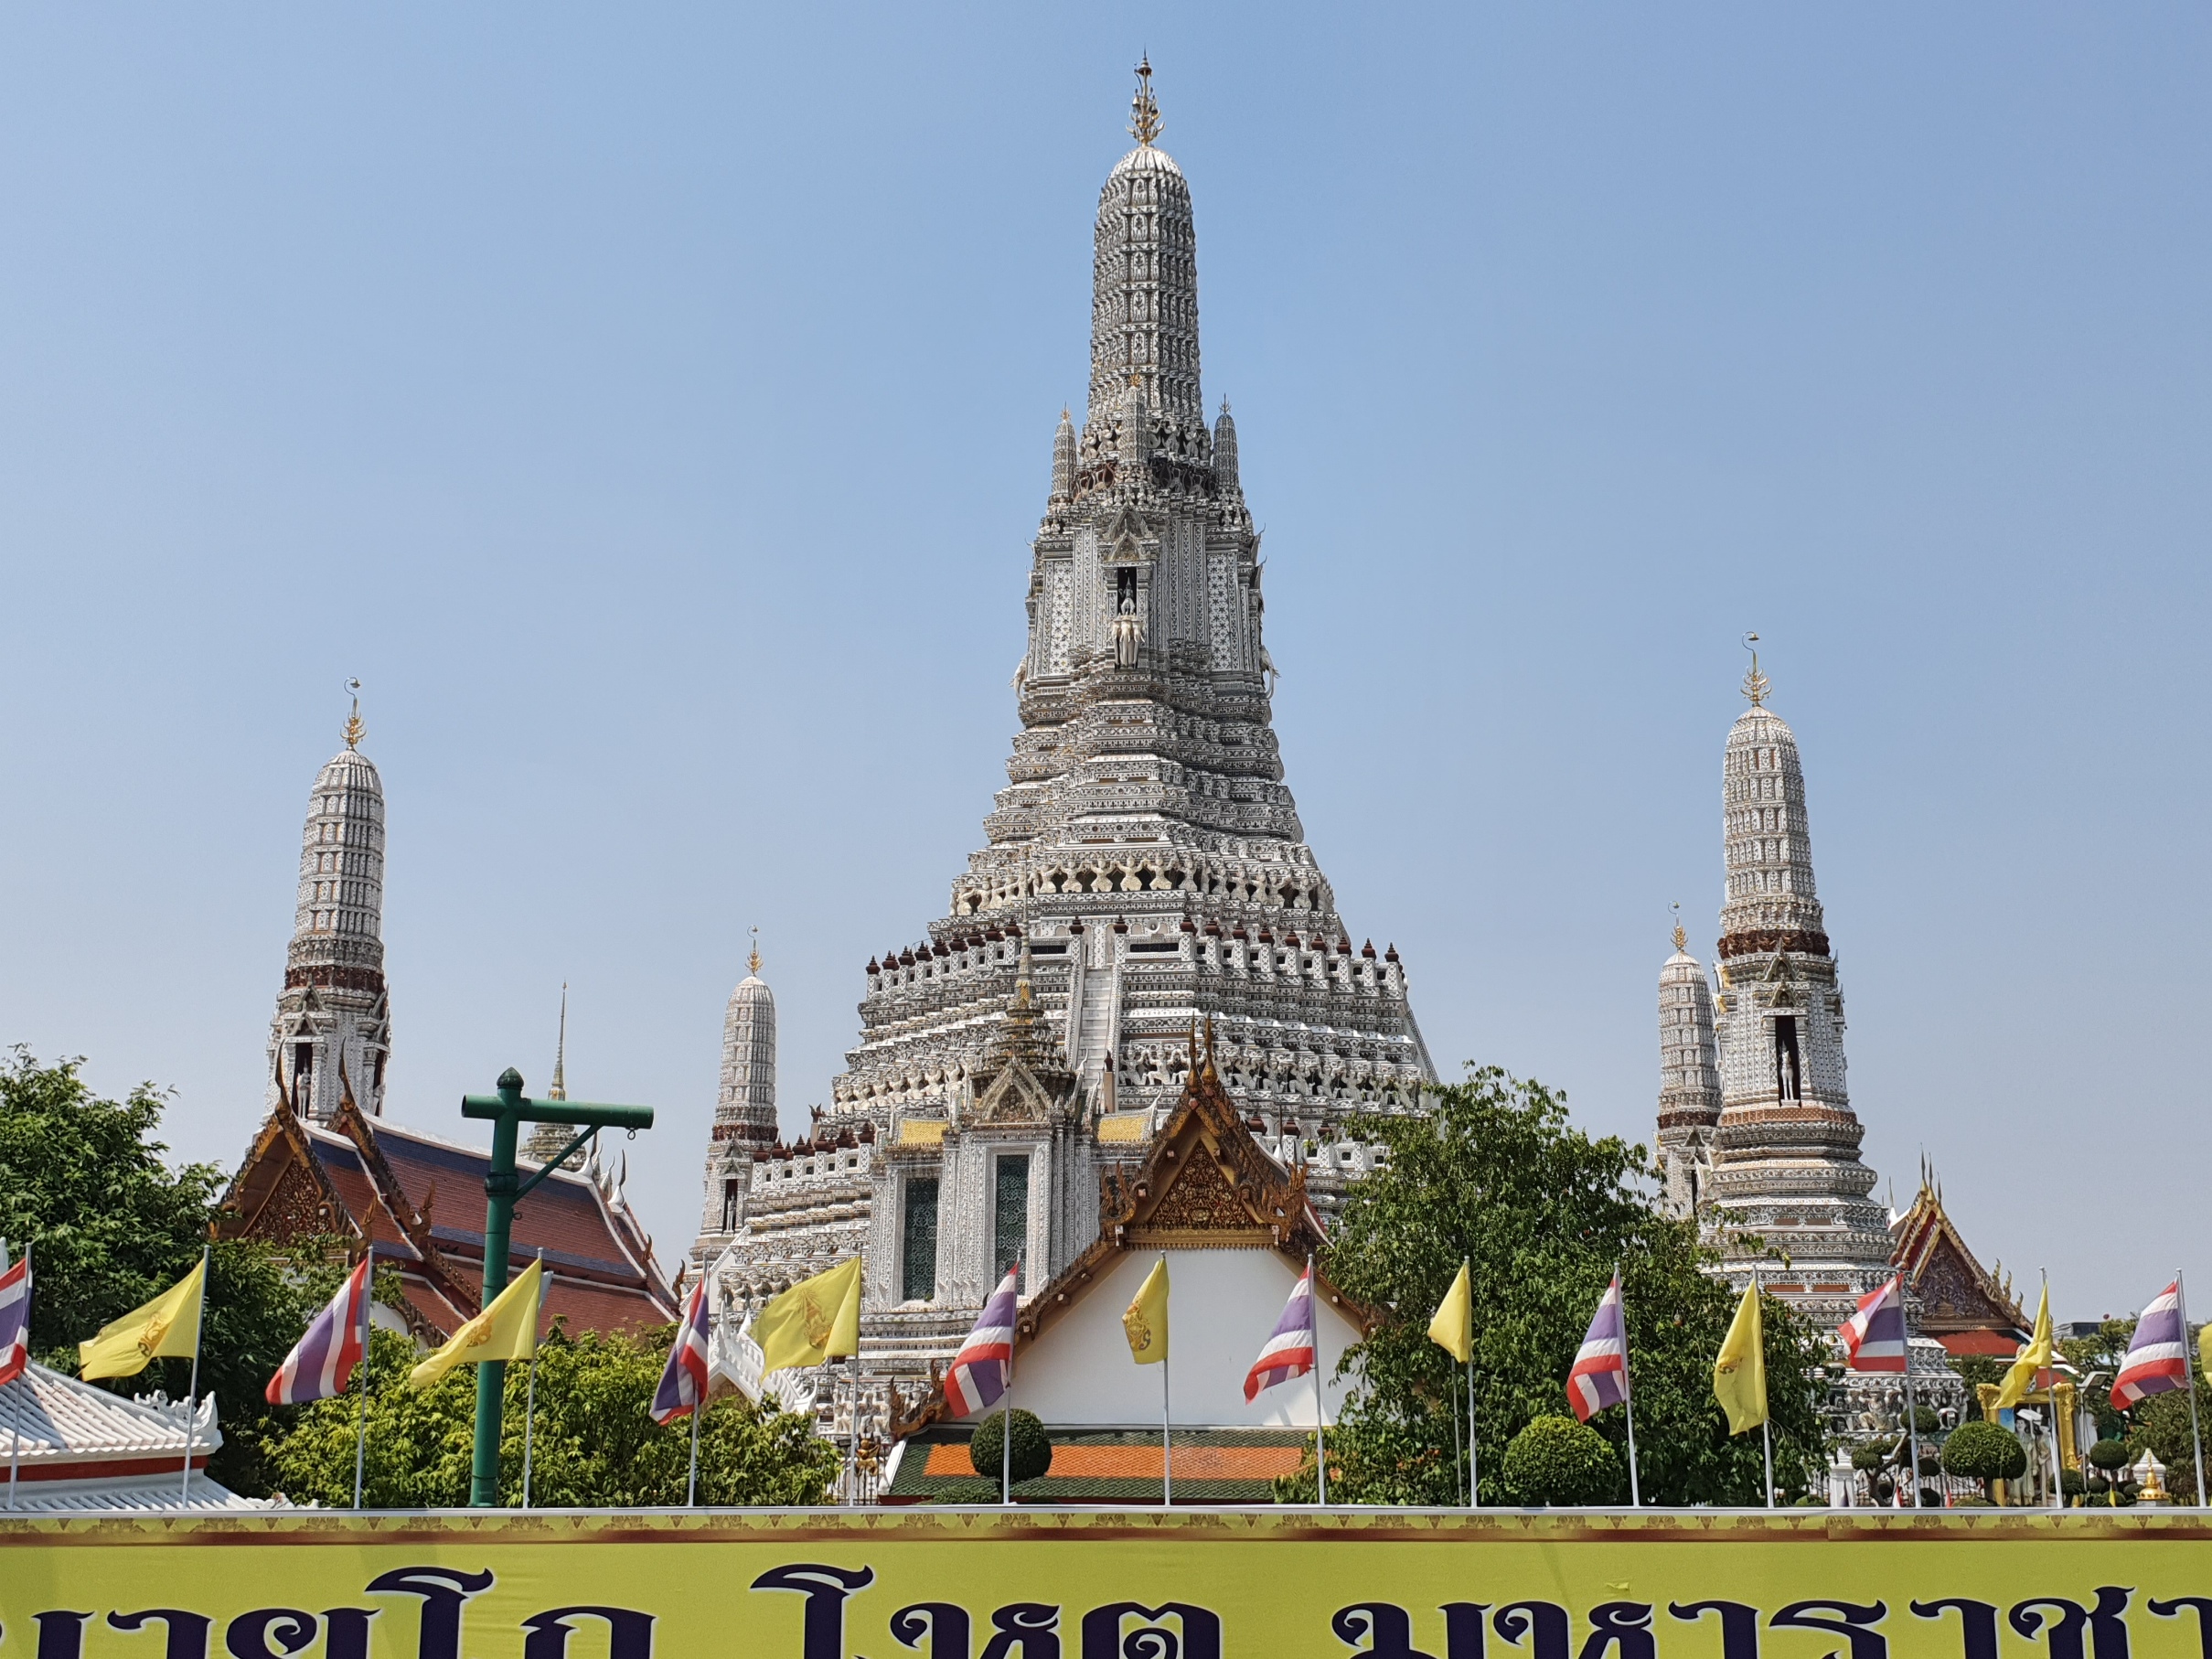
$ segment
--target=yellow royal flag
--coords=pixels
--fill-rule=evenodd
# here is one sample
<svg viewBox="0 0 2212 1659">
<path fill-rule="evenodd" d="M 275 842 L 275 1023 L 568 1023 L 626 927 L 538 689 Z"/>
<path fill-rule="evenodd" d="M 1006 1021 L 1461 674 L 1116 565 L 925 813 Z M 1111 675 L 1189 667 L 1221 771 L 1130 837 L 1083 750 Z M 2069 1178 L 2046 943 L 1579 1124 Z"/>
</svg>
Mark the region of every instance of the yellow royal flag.
<svg viewBox="0 0 2212 1659">
<path fill-rule="evenodd" d="M 154 1357 L 193 1357 L 198 1341 L 207 1260 L 203 1260 L 173 1287 L 147 1303 L 105 1326 L 96 1336 L 80 1343 L 80 1375 L 85 1380 L 137 1375 Z"/>
<path fill-rule="evenodd" d="M 769 1301 L 755 1317 L 751 1333 L 763 1352 L 762 1376 L 786 1368 L 812 1365 L 857 1354 L 861 1263 L 858 1256 L 793 1287 Z"/>
<path fill-rule="evenodd" d="M 1160 1363 L 1168 1359 L 1170 1281 L 1164 1255 L 1156 1263 L 1122 1317 L 1133 1360 L 1139 1365 Z"/>
<path fill-rule="evenodd" d="M 1467 1364 L 1471 1354 L 1471 1286 L 1469 1267 L 1464 1261 L 1450 1288 L 1437 1309 L 1427 1332 L 1430 1340 L 1445 1349 L 1458 1361 Z"/>
<path fill-rule="evenodd" d="M 1759 1287 L 1756 1283 L 1747 1288 L 1717 1357 L 1714 1375 L 1714 1394 L 1727 1418 L 1731 1435 L 1741 1434 L 1768 1421 L 1769 1410 L 1764 1364 L 1762 1319 Z"/>
<path fill-rule="evenodd" d="M 2002 1383 L 1996 1403 L 2000 1409 L 2014 1407 L 2038 1387 L 2041 1375 L 2051 1367 L 2053 1357 L 2053 1334 L 2049 1312 L 2047 1287 L 2045 1283 L 2031 1341 L 2016 1359 Z"/>
<path fill-rule="evenodd" d="M 2207 1382 L 2212 1382 L 2212 1323 L 2207 1323 L 2199 1333 L 2199 1353 L 2200 1371 Z"/>
<path fill-rule="evenodd" d="M 529 1359 L 536 1347 L 543 1281 L 542 1260 L 534 1260 L 483 1311 L 465 1323 L 443 1346 L 419 1364 L 407 1377 L 411 1388 L 427 1389 L 457 1365 L 485 1362 Z"/>
</svg>

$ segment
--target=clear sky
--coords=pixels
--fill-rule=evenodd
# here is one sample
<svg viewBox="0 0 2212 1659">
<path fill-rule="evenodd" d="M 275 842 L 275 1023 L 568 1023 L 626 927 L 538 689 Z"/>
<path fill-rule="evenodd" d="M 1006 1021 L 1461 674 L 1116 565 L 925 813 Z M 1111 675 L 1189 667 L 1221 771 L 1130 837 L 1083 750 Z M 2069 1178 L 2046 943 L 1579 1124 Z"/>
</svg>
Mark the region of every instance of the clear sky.
<svg viewBox="0 0 2212 1659">
<path fill-rule="evenodd" d="M 629 1154 L 630 1186 L 670 1266 L 694 1229 L 723 1008 L 756 922 L 781 1012 L 784 1118 L 801 1125 L 855 1036 L 864 961 L 937 917 L 1005 774 L 1027 573 L 1057 412 L 1085 389 L 1091 219 L 1144 48 L 1197 209 L 1205 391 L 1234 401 L 1247 497 L 1267 532 L 1269 636 L 1288 776 L 1353 936 L 1398 944 L 1437 1062 L 1491 1061 L 1563 1087 L 1587 1124 L 1648 1140 L 1657 1083 L 1655 985 L 1674 900 L 1706 956 L 1721 894 L 1719 765 L 1751 627 L 1807 765 L 1813 853 L 1848 1004 L 1850 1084 L 1871 1162 L 1907 1202 L 1925 1152 L 1972 1244 L 2031 1285 L 2047 1264 L 2062 1317 L 2136 1309 L 2182 1262 L 2212 1297 L 2206 1224 L 2207 686 L 2212 16 L 2183 5 L 1307 7 L 114 6 L 0 12 L 0 1039 L 85 1057 L 97 1085 L 167 1084 L 177 1151 L 235 1162 L 258 1120 L 306 796 L 358 677 L 389 799 L 394 1117 L 458 1134 L 457 1098 L 513 1064 L 541 1086 L 567 980 L 572 1092 L 661 1108 Z"/>
</svg>

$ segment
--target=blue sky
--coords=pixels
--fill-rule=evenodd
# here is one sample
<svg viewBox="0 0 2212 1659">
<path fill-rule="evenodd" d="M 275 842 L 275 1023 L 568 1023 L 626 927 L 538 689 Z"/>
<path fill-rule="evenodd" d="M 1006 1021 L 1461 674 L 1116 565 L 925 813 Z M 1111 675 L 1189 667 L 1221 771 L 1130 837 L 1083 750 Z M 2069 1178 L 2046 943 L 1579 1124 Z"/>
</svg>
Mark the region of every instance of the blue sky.
<svg viewBox="0 0 2212 1659">
<path fill-rule="evenodd" d="M 1706 953 L 1720 897 L 1719 760 L 1752 627 L 1807 763 L 1813 851 L 1848 1001 L 1852 1092 L 1872 1162 L 1907 1200 L 1925 1151 L 1972 1244 L 2029 1282 L 2047 1264 L 2065 1317 L 2137 1308 L 2180 1263 L 2212 1279 L 2192 1172 L 2205 1163 L 2207 489 L 2211 22 L 2197 7 L 1632 7 L 751 8 L 13 6 L 0 19 L 0 1040 L 84 1056 L 99 1085 L 170 1084 L 177 1150 L 234 1161 L 256 1124 L 305 797 L 358 676 L 390 807 L 386 933 L 396 1012 L 392 1114 L 456 1133 L 456 1097 L 513 1063 L 541 1082 L 567 979 L 572 1091 L 662 1109 L 630 1154 L 631 1188 L 670 1262 L 693 1228 L 723 1004 L 756 922 L 780 1006 L 785 1121 L 803 1122 L 855 1034 L 863 962 L 938 915 L 1004 772 L 1028 560 L 1058 410 L 1085 391 L 1091 217 L 1144 48 L 1197 209 L 1205 391 L 1234 401 L 1248 498 L 1266 530 L 1277 731 L 1306 826 L 1355 936 L 1399 945 L 1438 1063 L 1491 1061 L 1564 1087 L 1587 1124 L 1648 1139 L 1656 1085 L 1655 983 L 1674 900 Z"/>
</svg>

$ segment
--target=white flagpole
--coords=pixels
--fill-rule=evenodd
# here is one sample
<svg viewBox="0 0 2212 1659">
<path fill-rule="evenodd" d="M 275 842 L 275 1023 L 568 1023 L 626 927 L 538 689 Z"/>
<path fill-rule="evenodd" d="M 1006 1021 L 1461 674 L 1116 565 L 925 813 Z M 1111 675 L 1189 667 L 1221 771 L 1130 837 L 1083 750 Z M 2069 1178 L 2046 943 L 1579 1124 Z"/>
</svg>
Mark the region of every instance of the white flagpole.
<svg viewBox="0 0 2212 1659">
<path fill-rule="evenodd" d="M 1014 1337 L 1018 1330 L 1019 1282 L 1017 1278 L 1015 1301 L 1015 1324 L 1010 1328 L 1008 1354 L 1000 1400 L 1002 1426 L 1002 1506 L 1010 1506 L 1010 1450 L 1012 1434 L 1011 1400 Z M 1019 1274 L 1018 1260 L 1010 1270 Z"/>
<path fill-rule="evenodd" d="M 366 1420 L 369 1348 L 372 1332 L 369 1311 L 373 1300 L 373 1261 L 375 1244 L 370 1242 L 365 1258 L 369 1265 L 361 1308 L 361 1356 L 358 1364 L 357 1453 L 354 1489 L 354 1508 L 358 1511 L 363 1507 L 365 1470 Z"/>
<path fill-rule="evenodd" d="M 2057 1353 L 2056 1347 L 2055 1324 L 2053 1321 L 2051 1384 L 2046 1390 L 2048 1397 L 2046 1413 L 2046 1424 L 2050 1436 L 2050 1455 L 2054 1483 L 2053 1507 L 2064 1509 L 2063 1472 L 2059 1459 L 2057 1418 L 2057 1400 L 2056 1390 Z M 2043 1283 L 2043 1306 L 2047 1311 L 2047 1268 L 2038 1268 Z"/>
<path fill-rule="evenodd" d="M 196 1312 L 196 1331 L 186 1411 L 187 1442 L 180 1484 L 180 1508 L 187 1504 L 192 1456 L 196 1444 L 197 1384 L 206 1301 L 208 1294 L 208 1269 L 211 1255 L 211 1246 L 204 1244 L 201 1268 L 202 1286 Z"/>
<path fill-rule="evenodd" d="M 537 1355 L 537 1318 L 533 1317 L 531 1327 L 532 1346 L 526 1387 L 526 1432 L 521 1501 L 521 1507 L 526 1510 L 530 1506 L 533 1446 L 535 1369 Z M 544 1250 L 540 1247 L 537 1258 L 541 1273 L 540 1310 L 533 1311 L 534 1315 L 541 1311 L 547 1292 L 547 1280 L 543 1271 Z"/>
<path fill-rule="evenodd" d="M 1309 1250 L 1307 1268 L 1309 1331 L 1315 1386 L 1317 1433 L 1317 1503 L 1323 1507 L 1327 1504 L 1325 1429 L 1325 1401 L 1322 1384 L 1321 1355 L 1318 1327 L 1318 1290 L 1313 1255 Z"/>
<path fill-rule="evenodd" d="M 1171 1507 L 1171 1412 L 1168 1354 L 1163 1352 L 1161 1362 L 1163 1414 L 1162 1420 L 1163 1477 L 1163 1509 Z M 1165 1257 L 1163 1251 L 1159 1258 L 1164 1266 Z"/>
<path fill-rule="evenodd" d="M 1769 1418 L 1762 1415 L 1761 1425 L 1766 1488 L 1767 1507 L 1770 1510 L 1776 1507 Z M 1754 1296 L 1764 1295 L 1759 1269 L 1754 1266 Z M 1761 1375 L 1764 1376 L 1763 1330 L 1763 1313 L 1760 1322 L 1761 1345 Z M 1767 1408 L 1767 1401 L 1762 1397 L 1762 1412 Z"/>
<path fill-rule="evenodd" d="M 7 1500 L 7 1509 L 16 1509 L 20 1443 L 20 1418 L 18 1409 L 20 1392 L 10 1400 L 11 1445 Z M 0 1268 L 5 1265 L 5 1240 L 0 1237 Z M 27 1243 L 23 1257 L 27 1262 L 30 1256 L 30 1247 Z M 15 1381 L 21 1383 L 27 1379 L 20 1375 Z M 26 1336 L 27 1340 L 27 1310 Z M 2185 1339 L 2185 1320 L 2184 1328 Z"/>
<path fill-rule="evenodd" d="M 1469 1273 L 1469 1351 L 1466 1367 L 1467 1372 L 1469 1506 L 1470 1510 L 1479 1508 L 1479 1461 L 1476 1435 L 1476 1398 L 1472 1341 L 1472 1290 L 1471 1258 L 1463 1258 L 1463 1268 Z"/>
<path fill-rule="evenodd" d="M 696 1498 L 700 1434 L 700 1420 L 707 1405 L 703 1398 L 693 1405 L 689 1450 L 689 1464 L 687 1487 L 686 1507 L 696 1507 Z"/>
<path fill-rule="evenodd" d="M 1901 1272 L 1897 1277 L 1900 1327 L 1903 1332 L 1905 1351 L 1904 1396 L 1906 1407 L 1908 1474 L 1912 1492 L 1911 1508 L 1920 1508 L 1919 1446 L 1916 1403 L 1911 1371 L 1912 1337 L 1906 1290 Z"/>
<path fill-rule="evenodd" d="M 2192 1354 L 2181 1270 L 2177 1268 L 2175 1279 L 2177 1321 L 2184 1358 L 2184 1386 L 2188 1391 L 2196 1484 L 2196 1507 L 2205 1508 L 2208 1502 L 2206 1488 L 2206 1468 L 2196 1394 L 2197 1376 Z"/>
<path fill-rule="evenodd" d="M 1640 1484 L 1633 1421 L 1632 1390 L 1625 1304 L 1625 1286 L 1621 1290 L 1619 1308 L 1622 1346 L 1624 1405 L 1627 1416 L 1628 1441 L 1632 1507 L 1640 1507 Z M 1614 1280 L 1617 1286 L 1619 1281 L 1619 1268 L 1617 1261 Z"/>
</svg>

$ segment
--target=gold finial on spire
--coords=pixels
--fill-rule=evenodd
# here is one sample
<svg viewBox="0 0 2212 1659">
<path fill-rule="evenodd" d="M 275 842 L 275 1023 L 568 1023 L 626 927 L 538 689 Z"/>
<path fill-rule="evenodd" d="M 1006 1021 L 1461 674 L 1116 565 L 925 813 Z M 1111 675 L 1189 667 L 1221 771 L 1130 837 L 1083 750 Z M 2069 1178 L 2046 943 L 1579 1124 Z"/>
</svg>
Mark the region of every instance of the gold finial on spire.
<svg viewBox="0 0 2212 1659">
<path fill-rule="evenodd" d="M 757 976 L 763 961 L 758 949 L 758 927 L 754 925 L 751 929 L 752 943 L 748 961 L 750 974 Z"/>
<path fill-rule="evenodd" d="M 346 681 L 346 688 L 352 695 L 352 710 L 343 730 L 344 740 L 349 750 L 356 749 L 359 741 L 366 733 L 366 726 L 360 717 L 358 693 L 362 684 L 357 677 Z"/>
<path fill-rule="evenodd" d="M 1675 902 L 1672 906 L 1674 917 L 1674 923 L 1672 930 L 1672 941 L 1677 952 L 1686 952 L 1686 933 L 1680 920 L 1680 910 L 1679 902 Z"/>
<path fill-rule="evenodd" d="M 556 1060 L 547 1097 L 553 1100 L 566 1100 L 564 1072 L 566 998 L 568 986 L 564 980 L 561 990 L 561 1006 L 557 1043 Z"/>
<path fill-rule="evenodd" d="M 1137 68 L 1138 88 L 1132 102 L 1132 115 L 1128 132 L 1144 146 L 1150 147 L 1162 130 L 1163 123 L 1151 88 L 1151 71 L 1147 52 Z"/>
<path fill-rule="evenodd" d="M 1751 667 L 1740 689 L 1753 707 L 1762 706 L 1764 699 L 1770 689 L 1770 680 L 1759 670 L 1757 648 L 1759 637 L 1756 632 L 1747 632 L 1744 637 L 1745 647 L 1751 653 Z"/>
</svg>

